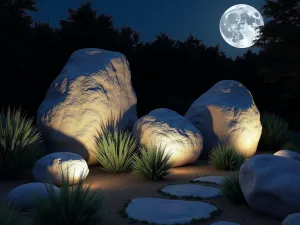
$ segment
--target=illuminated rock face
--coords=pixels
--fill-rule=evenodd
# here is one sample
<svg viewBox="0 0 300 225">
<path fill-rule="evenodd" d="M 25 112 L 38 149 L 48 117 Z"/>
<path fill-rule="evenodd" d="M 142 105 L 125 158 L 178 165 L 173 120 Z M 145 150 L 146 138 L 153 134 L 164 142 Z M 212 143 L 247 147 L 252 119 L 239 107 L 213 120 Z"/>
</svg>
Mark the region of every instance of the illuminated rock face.
<svg viewBox="0 0 300 225">
<path fill-rule="evenodd" d="M 191 106 L 184 116 L 199 129 L 203 136 L 204 142 L 203 151 L 207 153 L 208 150 L 216 146 L 220 142 L 227 142 L 235 147 L 240 152 L 249 157 L 255 154 L 262 130 L 260 119 L 260 114 L 253 100 L 251 93 L 239 82 L 231 80 L 224 80 L 217 83 L 205 93 L 198 98 Z"/>
<path fill-rule="evenodd" d="M 50 183 L 56 185 L 61 185 L 62 179 L 62 174 L 67 181 L 67 175 L 69 184 L 75 184 L 82 180 L 86 178 L 89 172 L 88 166 L 85 160 L 81 156 L 74 153 L 66 152 L 55 152 L 57 153 L 52 153 L 45 156 L 39 159 L 35 164 L 32 170 L 33 176 L 36 181 Z"/>
<path fill-rule="evenodd" d="M 113 118 L 119 118 L 118 127 L 131 129 L 134 123 L 137 119 L 136 110 L 136 95 L 131 83 L 131 76 L 128 62 L 125 56 L 120 53 L 107 51 L 99 49 L 81 49 L 73 53 L 60 74 L 54 81 L 47 92 L 45 99 L 39 107 L 37 115 L 37 125 L 39 129 L 43 134 L 50 150 L 54 152 L 65 152 L 70 151 L 79 154 L 87 161 L 89 165 L 97 163 L 94 156 L 94 137 L 102 124 L 108 122 Z"/>
<path fill-rule="evenodd" d="M 239 182 L 243 193 L 248 204 L 256 211 L 282 219 L 286 217 L 290 214 L 299 212 L 300 208 L 300 194 L 299 190 L 300 184 L 300 163 L 299 161 L 288 158 L 265 154 L 260 154 L 252 157 L 241 166 L 239 173 Z"/>
<path fill-rule="evenodd" d="M 200 156 L 202 149 L 202 136 L 199 130 L 195 127 L 185 118 L 172 110 L 161 108 L 152 111 L 148 114 L 140 118 L 135 124 L 132 131 L 133 136 L 137 139 L 139 143 L 147 147 L 158 146 L 165 147 L 165 151 L 173 153 L 170 160 L 174 162 L 174 167 L 181 166 L 190 163 L 194 162 Z"/>
</svg>

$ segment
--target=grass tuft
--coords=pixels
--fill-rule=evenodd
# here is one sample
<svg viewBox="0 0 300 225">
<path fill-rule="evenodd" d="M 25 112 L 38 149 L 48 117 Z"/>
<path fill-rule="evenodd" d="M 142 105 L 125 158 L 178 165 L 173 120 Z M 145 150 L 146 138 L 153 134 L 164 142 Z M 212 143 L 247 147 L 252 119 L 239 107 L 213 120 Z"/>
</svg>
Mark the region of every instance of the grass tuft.
<svg viewBox="0 0 300 225">
<path fill-rule="evenodd" d="M 171 173 L 170 170 L 173 166 L 173 162 L 170 162 L 171 152 L 166 152 L 165 149 L 157 146 L 153 146 L 148 149 L 146 147 L 142 146 L 140 150 L 140 154 L 134 154 L 134 159 L 132 167 L 134 173 L 141 177 L 147 178 L 147 179 L 151 181 L 154 180 L 159 180 L 168 175 Z"/>
<path fill-rule="evenodd" d="M 222 180 L 221 187 L 221 193 L 231 201 L 237 203 L 245 203 L 246 205 L 246 201 L 243 193 L 240 186 L 239 179 L 239 172 L 235 172 L 234 174 L 229 176 L 225 176 Z"/>
<path fill-rule="evenodd" d="M 259 148 L 260 150 L 269 151 L 277 151 L 281 149 L 286 145 L 288 144 L 290 140 L 289 133 L 289 125 L 284 119 L 277 115 L 273 113 L 269 113 L 267 112 L 262 114 L 261 118 L 262 130 L 262 134 L 259 143 Z"/>
<path fill-rule="evenodd" d="M 10 204 L 2 203 L 0 206 L 0 224 L 3 225 L 23 225 L 24 223 L 24 217 L 19 209 L 17 209 L 14 205 Z"/>
<path fill-rule="evenodd" d="M 106 125 L 102 126 L 100 131 L 95 138 L 95 145 L 96 149 L 94 153 L 96 159 L 100 164 L 101 168 L 106 171 L 112 173 L 122 173 L 128 171 L 132 163 L 134 154 L 137 146 L 136 141 L 131 135 L 128 131 L 123 131 L 111 125 Z"/>
<path fill-rule="evenodd" d="M 25 114 L 21 112 L 21 109 L 16 110 L 12 110 L 8 108 L 7 112 L 2 111 L 0 114 L 0 179 L 11 179 L 16 177 L 22 172 L 27 169 L 31 167 L 39 157 L 43 155 L 42 140 L 41 135 L 38 131 L 33 125 L 33 119 L 27 119 Z"/>
<path fill-rule="evenodd" d="M 216 169 L 223 170 L 231 170 L 229 171 L 235 170 L 239 170 L 242 164 L 246 161 L 246 157 L 241 153 L 237 151 L 234 147 L 226 143 L 221 143 L 209 151 L 209 160 L 212 165 L 216 167 Z"/>
<path fill-rule="evenodd" d="M 80 182 L 70 187 L 69 177 L 68 173 L 67 176 L 62 175 L 62 185 L 59 193 L 56 192 L 52 185 L 46 184 L 45 183 L 49 197 L 47 198 L 37 198 L 38 209 L 35 215 L 34 220 L 35 224 L 38 225 L 42 224 L 45 225 L 66 225 L 64 224 L 80 225 L 84 224 L 89 225 L 97 224 L 102 221 L 103 197 L 101 192 L 91 191 L 91 186 L 90 184 L 85 187 L 83 184 L 83 179 L 80 180 Z"/>
</svg>

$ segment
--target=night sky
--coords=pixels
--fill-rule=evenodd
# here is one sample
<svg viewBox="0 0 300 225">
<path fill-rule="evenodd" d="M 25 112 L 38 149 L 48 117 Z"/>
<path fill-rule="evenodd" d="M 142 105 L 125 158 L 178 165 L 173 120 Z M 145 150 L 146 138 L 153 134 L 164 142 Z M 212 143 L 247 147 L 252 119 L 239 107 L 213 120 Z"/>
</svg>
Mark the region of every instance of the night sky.
<svg viewBox="0 0 300 225">
<path fill-rule="evenodd" d="M 92 7 L 97 10 L 99 14 L 102 13 L 112 15 L 114 23 L 116 27 L 129 26 L 139 32 L 143 41 L 152 41 L 159 32 L 165 32 L 172 38 L 176 40 L 183 40 L 191 33 L 203 42 L 206 46 L 214 46 L 219 44 L 222 50 L 229 56 L 234 58 L 245 53 L 248 49 L 240 49 L 232 47 L 223 40 L 219 31 L 219 24 L 222 14 L 231 6 L 237 4 L 247 4 L 252 6 L 261 12 L 261 8 L 265 0 L 246 0 L 242 1 L 236 0 L 92 0 Z M 84 0 L 38 0 L 38 7 L 40 11 L 36 13 L 31 13 L 34 20 L 39 20 L 43 22 L 49 22 L 53 27 L 57 27 L 59 20 L 66 18 L 68 8 L 76 9 Z M 255 52 L 257 50 L 251 49 Z"/>
</svg>

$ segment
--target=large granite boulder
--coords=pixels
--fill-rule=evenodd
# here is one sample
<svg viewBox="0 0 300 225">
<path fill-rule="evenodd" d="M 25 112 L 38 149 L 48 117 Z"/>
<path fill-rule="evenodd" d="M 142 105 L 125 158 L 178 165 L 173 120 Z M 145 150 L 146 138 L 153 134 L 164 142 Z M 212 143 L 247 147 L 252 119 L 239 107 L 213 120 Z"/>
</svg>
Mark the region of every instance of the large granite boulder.
<svg viewBox="0 0 300 225">
<path fill-rule="evenodd" d="M 128 62 L 125 56 L 120 53 L 107 51 L 99 49 L 81 49 L 73 53 L 60 74 L 54 81 L 47 92 L 45 99 L 39 107 L 37 115 L 37 125 L 39 129 L 43 134 L 48 147 L 54 152 L 65 152 L 70 151 L 80 155 L 87 161 L 89 165 L 96 164 L 96 160 L 93 153 L 95 149 L 94 137 L 100 130 L 101 125 L 111 123 L 114 119 L 118 121 L 117 126 L 124 129 L 131 129 L 134 123 L 137 119 L 136 110 L 136 105 L 137 101 L 135 92 L 131 83 L 131 75 Z"/>
<path fill-rule="evenodd" d="M 232 145 L 240 152 L 249 157 L 255 154 L 262 130 L 260 119 L 260 114 L 253 100 L 251 93 L 240 82 L 232 80 L 224 80 L 217 83 L 211 88 L 197 99 L 190 107 L 184 116 L 191 121 L 202 133 L 204 141 L 203 152 L 206 153 L 220 142 L 226 142 Z"/>
<path fill-rule="evenodd" d="M 173 153 L 170 159 L 173 163 L 174 167 L 181 166 L 196 161 L 200 155 L 202 150 L 202 142 L 203 144 L 202 136 L 199 130 L 195 127 L 185 118 L 174 111 L 165 108 L 161 108 L 152 111 L 148 114 L 140 118 L 135 124 L 132 130 L 132 133 L 139 143 L 140 144 L 148 148 L 154 146 L 163 147 L 160 149 L 165 149 L 165 151 Z"/>
<path fill-rule="evenodd" d="M 62 175 L 66 179 L 68 178 L 69 185 L 75 184 L 82 180 L 86 178 L 89 172 L 88 166 L 85 160 L 79 155 L 74 153 L 68 152 L 56 152 L 47 155 L 39 159 L 35 164 L 32 170 L 33 176 L 36 181 L 43 182 L 48 182 L 55 185 L 62 185 Z"/>
<path fill-rule="evenodd" d="M 292 213 L 300 212 L 300 175 L 300 163 L 299 161 L 279 156 L 264 154 L 260 154 L 252 157 L 241 166 L 239 174 L 239 180 L 242 191 L 248 204 L 255 210 L 259 212 L 283 219 Z"/>
<path fill-rule="evenodd" d="M 49 191 L 53 190 L 56 194 L 60 194 L 60 189 L 50 184 L 46 184 L 38 182 L 32 182 L 34 183 L 29 183 L 21 185 L 11 190 L 8 194 L 5 199 L 5 202 L 10 203 L 21 209 L 33 209 L 37 207 L 37 203 L 38 199 L 44 199 L 48 198 L 49 194 L 48 190 Z"/>
</svg>

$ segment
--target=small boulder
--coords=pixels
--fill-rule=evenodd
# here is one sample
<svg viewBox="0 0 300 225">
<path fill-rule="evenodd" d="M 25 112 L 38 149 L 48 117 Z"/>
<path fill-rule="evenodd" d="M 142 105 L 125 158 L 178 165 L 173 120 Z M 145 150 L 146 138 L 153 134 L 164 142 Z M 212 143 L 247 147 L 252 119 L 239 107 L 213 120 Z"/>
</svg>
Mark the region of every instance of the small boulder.
<svg viewBox="0 0 300 225">
<path fill-rule="evenodd" d="M 66 152 L 71 151 L 80 155 L 91 165 L 98 163 L 95 157 L 95 137 L 99 131 L 101 136 L 101 126 L 106 125 L 116 125 L 118 128 L 131 130 L 133 125 L 137 119 L 136 108 L 137 98 L 131 82 L 131 75 L 128 61 L 125 56 L 121 53 L 92 48 L 76 50 L 71 56 L 58 77 L 54 80 L 49 89 L 44 100 L 38 109 L 36 125 L 42 133 L 48 148 L 53 152 Z"/>
<path fill-rule="evenodd" d="M 166 151 L 172 153 L 170 160 L 174 163 L 174 167 L 181 166 L 196 161 L 200 155 L 202 150 L 202 142 L 203 144 L 202 136 L 199 130 L 185 118 L 177 113 L 169 109 L 161 108 L 152 111 L 148 114 L 140 118 L 135 124 L 132 131 L 133 136 L 137 139 L 140 144 L 148 148 L 152 146 L 159 146 Z"/>
<path fill-rule="evenodd" d="M 300 212 L 300 175 L 300 162 L 296 160 L 292 160 L 288 158 L 265 154 L 260 154 L 252 157 L 241 166 L 239 174 L 239 180 L 242 191 L 248 204 L 256 211 L 282 219 L 286 217 L 290 214 Z"/>
<path fill-rule="evenodd" d="M 68 178 L 69 184 L 75 184 L 82 180 L 86 178 L 89 172 L 88 166 L 85 160 L 79 155 L 74 153 L 68 152 L 55 152 L 57 153 L 52 153 L 45 156 L 39 159 L 35 164 L 32 170 L 33 176 L 36 181 L 43 182 L 48 182 L 55 185 L 61 185 L 62 179 L 62 174 L 66 180 L 68 174 Z"/>
<path fill-rule="evenodd" d="M 204 143 L 203 148 L 203 152 L 206 153 L 212 148 L 221 142 L 227 142 L 233 146 L 247 157 L 251 157 L 255 154 L 262 131 L 262 126 L 260 120 L 260 114 L 248 89 L 238 81 L 228 80 L 224 80 L 217 83 L 205 93 L 198 98 L 190 107 L 184 116 L 198 128 L 203 135 Z"/>
<path fill-rule="evenodd" d="M 300 213 L 294 213 L 289 215 L 282 221 L 282 225 L 299 225 L 300 223 Z"/>
<path fill-rule="evenodd" d="M 15 205 L 17 208 L 24 209 L 33 209 L 37 207 L 37 198 L 39 199 L 43 199 L 48 198 L 49 195 L 46 186 L 53 189 L 55 193 L 59 194 L 60 190 L 55 186 L 54 185 L 37 182 L 32 182 L 34 183 L 29 183 L 21 185 L 17 187 L 10 191 L 6 197 L 5 202 L 11 203 Z"/>
<path fill-rule="evenodd" d="M 300 159 L 300 154 L 294 151 L 288 150 L 279 150 L 281 151 L 276 151 L 278 152 L 274 153 L 274 155 L 283 157 L 292 159 L 297 160 L 299 161 Z"/>
</svg>

